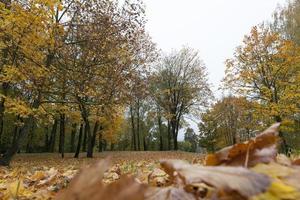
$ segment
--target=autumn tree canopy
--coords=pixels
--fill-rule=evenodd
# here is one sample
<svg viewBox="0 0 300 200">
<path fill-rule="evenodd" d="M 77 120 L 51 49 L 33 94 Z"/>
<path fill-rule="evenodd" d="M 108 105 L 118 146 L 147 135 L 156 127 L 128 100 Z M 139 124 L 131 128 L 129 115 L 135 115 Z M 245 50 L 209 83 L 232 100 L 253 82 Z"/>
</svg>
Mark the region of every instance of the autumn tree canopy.
<svg viewBox="0 0 300 200">
<path fill-rule="evenodd" d="M 198 52 L 189 48 L 184 48 L 179 51 L 176 51 L 162 58 L 156 70 L 151 78 L 153 83 L 153 94 L 158 106 L 162 109 L 164 117 L 167 119 L 169 128 L 169 138 L 173 137 L 174 149 L 177 150 L 178 146 L 177 142 L 178 132 L 181 125 L 180 123 L 185 114 L 199 111 L 204 106 L 208 105 L 208 101 L 211 97 L 211 90 L 210 90 L 205 66 L 199 56 Z"/>
</svg>

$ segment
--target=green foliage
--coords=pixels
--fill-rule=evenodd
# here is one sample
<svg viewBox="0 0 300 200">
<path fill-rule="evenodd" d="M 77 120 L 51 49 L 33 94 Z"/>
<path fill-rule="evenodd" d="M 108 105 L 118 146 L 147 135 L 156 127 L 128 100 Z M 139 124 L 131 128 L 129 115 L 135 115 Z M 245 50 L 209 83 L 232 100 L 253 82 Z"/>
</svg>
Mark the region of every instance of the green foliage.
<svg viewBox="0 0 300 200">
<path fill-rule="evenodd" d="M 180 141 L 178 142 L 179 150 L 189 152 L 193 152 L 193 148 L 191 143 L 188 141 Z"/>
</svg>

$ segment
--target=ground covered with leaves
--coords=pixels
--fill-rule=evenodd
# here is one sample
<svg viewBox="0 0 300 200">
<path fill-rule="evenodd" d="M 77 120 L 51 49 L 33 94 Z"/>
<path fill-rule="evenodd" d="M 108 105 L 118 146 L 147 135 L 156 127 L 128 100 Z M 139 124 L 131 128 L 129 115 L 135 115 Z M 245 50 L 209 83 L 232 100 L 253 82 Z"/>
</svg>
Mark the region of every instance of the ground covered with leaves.
<svg viewBox="0 0 300 200">
<path fill-rule="evenodd" d="M 178 152 L 105 152 L 103 153 L 96 153 L 93 159 L 85 158 L 85 154 L 81 154 L 81 158 L 77 159 L 73 158 L 73 154 L 66 154 L 66 158 L 62 159 L 59 154 L 20 154 L 16 156 L 12 163 L 10 168 L 0 167 L 0 199 L 50 199 L 54 198 L 57 192 L 63 188 L 65 188 L 73 177 L 81 168 L 92 165 L 97 161 L 109 158 L 112 163 L 109 170 L 104 174 L 103 181 L 106 185 L 119 179 L 121 175 L 125 174 L 134 176 L 138 181 L 148 184 L 148 175 L 154 174 L 154 177 L 150 177 L 153 184 L 163 185 L 166 184 L 166 174 L 159 169 L 160 165 L 159 160 L 164 159 L 181 159 L 193 163 L 201 163 L 204 159 L 203 155 L 194 153 Z"/>
<path fill-rule="evenodd" d="M 16 157 L 10 168 L 0 168 L 0 199 L 46 199 L 95 200 L 99 199 L 120 200 L 152 200 L 159 199 L 176 200 L 183 199 L 187 200 L 200 199 L 225 200 L 296 200 L 300 199 L 300 160 L 296 158 L 289 158 L 277 152 L 280 141 L 278 134 L 279 124 L 275 124 L 264 132 L 246 142 L 233 145 L 210 155 L 204 156 L 196 154 L 179 152 L 118 152 L 98 154 L 95 159 L 74 159 L 70 157 L 62 160 L 55 155 L 20 155 Z"/>
</svg>

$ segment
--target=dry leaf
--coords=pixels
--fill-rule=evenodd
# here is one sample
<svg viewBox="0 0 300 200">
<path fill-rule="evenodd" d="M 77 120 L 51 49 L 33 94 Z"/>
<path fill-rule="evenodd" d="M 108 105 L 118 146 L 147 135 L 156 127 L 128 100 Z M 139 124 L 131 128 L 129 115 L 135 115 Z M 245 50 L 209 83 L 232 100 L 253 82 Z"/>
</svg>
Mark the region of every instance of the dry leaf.
<svg viewBox="0 0 300 200">
<path fill-rule="evenodd" d="M 297 159 L 293 161 L 292 164 L 295 165 L 299 165 L 300 167 L 300 159 Z"/>
<path fill-rule="evenodd" d="M 94 200 L 102 199 L 117 200 L 127 200 L 125 199 L 142 200 L 144 197 L 144 192 L 147 188 L 145 186 L 135 181 L 135 179 L 131 177 L 121 177 L 121 179 L 106 186 L 104 185 L 102 181 L 105 171 L 107 171 L 110 165 L 110 161 L 106 159 L 107 160 L 102 160 L 96 164 L 88 168 L 84 169 L 77 175 L 74 178 L 67 189 L 61 192 L 57 195 L 56 199 L 64 200 L 87 200 L 85 199 Z"/>
<path fill-rule="evenodd" d="M 171 187 L 167 187 L 165 188 L 151 188 L 146 192 L 145 199 L 148 200 L 196 200 L 197 198 L 192 194 L 187 192 L 182 188 Z"/>
<path fill-rule="evenodd" d="M 163 170 L 156 168 L 148 175 L 148 185 L 152 186 L 163 187 L 161 186 L 166 186 L 169 181 L 168 176 Z"/>
<path fill-rule="evenodd" d="M 204 183 L 215 188 L 218 194 L 224 193 L 227 195 L 236 195 L 236 193 L 246 198 L 259 194 L 265 191 L 269 186 L 271 182 L 269 178 L 265 175 L 259 174 L 251 171 L 245 168 L 239 167 L 207 167 L 201 166 L 191 165 L 183 161 L 177 160 L 167 160 L 160 163 L 165 170 L 171 177 L 176 184 L 185 186 L 192 185 L 199 183 Z"/>
<path fill-rule="evenodd" d="M 259 163 L 268 163 L 275 160 L 277 153 L 277 143 L 279 139 L 278 135 L 278 131 L 280 124 L 278 123 L 272 126 L 257 136 L 257 137 L 253 138 L 246 142 L 233 145 L 234 146 L 227 147 L 217 152 L 218 153 L 207 155 L 205 163 L 208 166 L 226 165 L 229 166 L 243 166 L 250 167 L 254 166 Z"/>
<path fill-rule="evenodd" d="M 94 165 L 81 170 L 81 172 L 74 177 L 69 186 L 66 190 L 61 191 L 57 196 L 57 199 L 84 199 L 84 197 L 89 197 L 86 195 L 93 195 L 96 191 L 95 192 L 96 187 L 102 188 L 103 187 L 102 183 L 102 179 L 105 171 L 107 171 L 110 166 L 111 165 L 110 160 L 106 159 L 107 160 L 102 160 L 97 163 Z"/>
</svg>

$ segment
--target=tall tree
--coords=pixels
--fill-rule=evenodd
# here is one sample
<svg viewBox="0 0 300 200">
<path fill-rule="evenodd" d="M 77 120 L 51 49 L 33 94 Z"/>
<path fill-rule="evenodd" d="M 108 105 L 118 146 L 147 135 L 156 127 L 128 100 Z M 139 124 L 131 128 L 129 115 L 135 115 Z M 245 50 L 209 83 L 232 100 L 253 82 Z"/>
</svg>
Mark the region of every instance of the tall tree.
<svg viewBox="0 0 300 200">
<path fill-rule="evenodd" d="M 291 0 L 293 1 L 289 1 L 287 5 L 283 7 L 277 9 L 274 14 L 273 21 L 271 24 L 271 28 L 275 31 L 279 33 L 285 38 L 292 41 L 298 45 L 300 45 L 300 1 L 298 0 Z"/>
<path fill-rule="evenodd" d="M 1 159 L 0 164 L 8 165 L 12 157 L 18 150 L 21 139 L 25 137 L 30 129 L 34 135 L 35 120 L 40 110 L 40 105 L 42 100 L 42 96 L 41 92 L 47 83 L 48 70 L 45 64 L 47 56 L 44 50 L 48 48 L 54 41 L 48 33 L 52 31 L 53 25 L 52 17 L 58 5 L 58 1 L 35 1 L 33 0 L 24 5 L 23 2 L 14 1 L 8 10 L 1 2 L 0 10 L 1 30 L 0 36 L 1 40 L 1 48 L 7 49 L 7 52 L 2 59 L 6 60 L 1 67 L 1 84 L 8 84 L 11 91 L 7 92 L 3 91 L 1 99 L 5 99 L 4 106 L 1 110 L 5 112 L 19 115 L 23 124 L 18 137 Z"/>
<path fill-rule="evenodd" d="M 281 122 L 288 119 L 288 116 L 293 115 L 293 113 L 299 112 L 298 102 L 299 102 L 300 87 L 299 80 L 300 75 L 299 64 L 299 48 L 291 41 L 284 39 L 277 33 L 272 31 L 263 25 L 253 28 L 250 35 L 246 36 L 241 46 L 237 48 L 233 59 L 229 59 L 227 62 L 227 67 L 226 71 L 225 84 L 235 92 L 244 95 L 248 98 L 256 100 L 260 105 L 260 110 L 264 110 L 264 113 L 268 113 L 276 122 Z"/>
<path fill-rule="evenodd" d="M 175 51 L 170 54 L 163 57 L 158 67 L 156 72 L 154 72 L 152 79 L 156 89 L 154 91 L 158 105 L 164 110 L 165 115 L 169 122 L 175 150 L 178 150 L 178 144 L 177 139 L 181 121 L 183 117 L 187 114 L 197 110 L 208 104 L 211 94 L 208 83 L 206 69 L 197 52 L 189 48 L 184 48 L 179 51 Z"/>
</svg>

